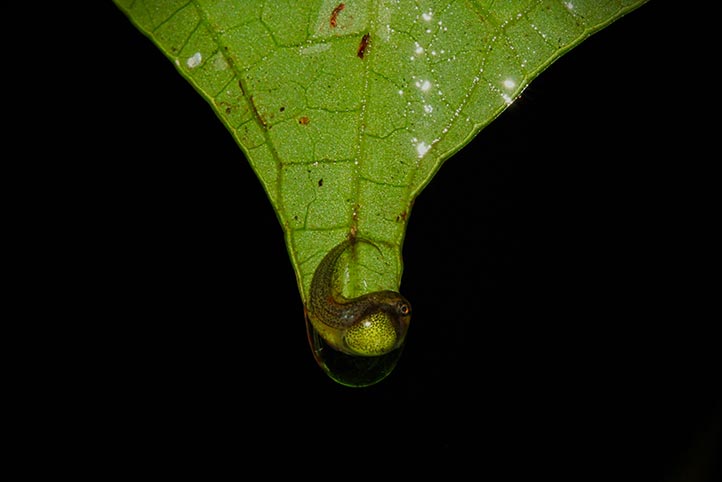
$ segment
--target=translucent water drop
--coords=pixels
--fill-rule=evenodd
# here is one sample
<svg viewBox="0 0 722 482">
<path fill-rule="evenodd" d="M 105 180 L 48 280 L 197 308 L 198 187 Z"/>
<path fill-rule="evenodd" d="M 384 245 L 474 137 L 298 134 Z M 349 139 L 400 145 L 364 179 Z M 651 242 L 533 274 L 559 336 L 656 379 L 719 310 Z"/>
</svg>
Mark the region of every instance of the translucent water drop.
<svg viewBox="0 0 722 482">
<path fill-rule="evenodd" d="M 403 350 L 403 344 L 397 349 L 381 356 L 352 356 L 336 350 L 326 343 L 313 327 L 310 321 L 306 316 L 306 326 L 309 343 L 315 360 L 328 376 L 338 383 L 349 387 L 363 387 L 375 384 L 383 380 L 394 370 Z"/>
</svg>

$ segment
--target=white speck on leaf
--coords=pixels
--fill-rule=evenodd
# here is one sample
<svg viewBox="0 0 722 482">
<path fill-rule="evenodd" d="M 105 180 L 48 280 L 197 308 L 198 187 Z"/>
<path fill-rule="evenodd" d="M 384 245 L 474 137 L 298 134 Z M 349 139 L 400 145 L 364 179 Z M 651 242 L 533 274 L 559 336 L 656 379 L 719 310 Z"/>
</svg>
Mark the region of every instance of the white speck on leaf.
<svg viewBox="0 0 722 482">
<path fill-rule="evenodd" d="M 432 83 L 428 80 L 420 80 L 415 83 L 415 84 L 420 90 L 424 92 L 428 92 L 431 88 L 432 87 Z"/>
<path fill-rule="evenodd" d="M 503 82 L 504 89 L 505 88 L 510 90 L 516 87 L 516 82 L 512 79 L 505 79 Z"/>
<path fill-rule="evenodd" d="M 200 52 L 197 52 L 194 54 L 186 60 L 186 65 L 190 68 L 192 69 L 197 67 L 201 64 L 202 60 L 202 56 Z"/>
<path fill-rule="evenodd" d="M 416 149 L 418 154 L 418 157 L 421 158 L 427 153 L 430 148 L 430 146 L 424 142 L 422 141 L 416 145 Z"/>
</svg>

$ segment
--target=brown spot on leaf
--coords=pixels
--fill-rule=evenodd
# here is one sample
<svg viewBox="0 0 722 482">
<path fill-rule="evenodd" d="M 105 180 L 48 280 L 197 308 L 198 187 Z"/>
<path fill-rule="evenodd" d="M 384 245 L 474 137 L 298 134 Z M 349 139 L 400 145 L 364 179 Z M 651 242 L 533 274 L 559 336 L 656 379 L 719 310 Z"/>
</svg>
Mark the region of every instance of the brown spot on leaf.
<svg viewBox="0 0 722 482">
<path fill-rule="evenodd" d="M 323 185 L 323 179 L 321 179 L 323 178 L 319 179 L 318 184 L 319 187 L 322 187 Z"/>
<path fill-rule="evenodd" d="M 264 128 L 268 128 L 266 121 L 260 114 L 258 110 L 254 101 L 253 96 L 250 96 L 249 99 L 251 107 L 256 117 L 260 123 Z"/>
<path fill-rule="evenodd" d="M 348 237 L 352 242 L 356 239 L 358 231 L 358 211 L 360 207 L 359 204 L 354 204 L 352 214 L 352 223 L 350 228 Z"/>
<path fill-rule="evenodd" d="M 217 106 L 222 109 L 223 109 L 226 114 L 230 115 L 232 111 L 232 105 L 229 103 L 225 101 L 221 101 L 217 103 Z"/>
<path fill-rule="evenodd" d="M 366 32 L 362 38 L 357 51 L 357 55 L 360 59 L 364 59 L 365 52 L 369 44 L 370 40 L 370 34 Z"/>
<path fill-rule="evenodd" d="M 345 4 L 344 3 L 340 3 L 339 5 L 334 8 L 331 14 L 329 22 L 331 28 L 335 28 L 337 25 L 337 19 L 340 12 L 345 8 Z"/>
<path fill-rule="evenodd" d="M 303 116 L 298 119 L 299 124 L 304 125 L 304 126 L 309 124 L 310 121 L 308 117 L 307 116 Z"/>
</svg>

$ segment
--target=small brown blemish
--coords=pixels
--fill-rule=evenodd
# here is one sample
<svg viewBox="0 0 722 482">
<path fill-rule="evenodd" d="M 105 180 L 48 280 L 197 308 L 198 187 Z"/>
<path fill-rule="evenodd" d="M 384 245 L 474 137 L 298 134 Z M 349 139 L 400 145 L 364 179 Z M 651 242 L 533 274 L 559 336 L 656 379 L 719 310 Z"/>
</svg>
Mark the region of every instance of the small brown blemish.
<svg viewBox="0 0 722 482">
<path fill-rule="evenodd" d="M 359 204 L 354 204 L 352 214 L 352 222 L 348 236 L 351 241 L 353 241 L 356 239 L 358 231 L 358 211 L 360 207 Z"/>
<path fill-rule="evenodd" d="M 337 18 L 340 12 L 345 8 L 345 4 L 344 3 L 340 3 L 339 5 L 334 8 L 331 14 L 329 22 L 331 28 L 335 28 L 337 25 Z"/>
<path fill-rule="evenodd" d="M 402 222 L 406 220 L 407 216 L 407 212 L 405 211 L 396 216 L 396 222 Z"/>
<path fill-rule="evenodd" d="M 309 124 L 310 119 L 306 116 L 303 116 L 298 119 L 299 124 L 304 125 L 304 126 Z"/>
<path fill-rule="evenodd" d="M 370 38 L 370 34 L 366 32 L 362 38 L 357 51 L 357 55 L 360 59 L 364 59 L 365 52 L 369 44 Z"/>
<path fill-rule="evenodd" d="M 230 115 L 232 111 L 232 107 L 231 104 L 225 101 L 221 101 L 216 105 L 224 110 L 226 114 Z"/>
<path fill-rule="evenodd" d="M 280 112 L 284 112 L 285 111 L 285 107 L 283 106 L 279 108 Z"/>
<path fill-rule="evenodd" d="M 323 179 L 321 179 L 323 178 L 319 179 L 318 184 L 319 187 L 322 187 L 323 185 Z"/>
<path fill-rule="evenodd" d="M 249 99 L 251 107 L 256 117 L 264 128 L 268 128 L 266 121 L 260 114 L 254 101 L 253 96 L 250 96 Z"/>
</svg>

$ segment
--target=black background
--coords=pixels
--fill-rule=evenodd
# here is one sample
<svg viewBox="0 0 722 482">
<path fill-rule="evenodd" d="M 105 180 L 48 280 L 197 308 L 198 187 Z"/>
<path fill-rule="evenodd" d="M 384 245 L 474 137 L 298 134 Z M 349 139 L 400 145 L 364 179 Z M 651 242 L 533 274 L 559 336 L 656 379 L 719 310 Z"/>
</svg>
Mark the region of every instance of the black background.
<svg viewBox="0 0 722 482">
<path fill-rule="evenodd" d="M 87 120 L 65 147 L 72 160 L 64 170 L 74 181 L 66 192 L 74 201 L 67 236 L 87 281 L 97 334 L 90 350 L 96 351 L 100 402 L 111 402 L 119 423 L 138 431 L 137 443 L 146 447 L 187 444 L 223 457 L 249 452 L 279 455 L 323 453 L 336 460 L 380 461 L 367 453 L 381 453 L 402 470 L 437 465 L 496 480 L 546 476 L 586 479 L 603 474 L 630 480 L 703 480 L 721 418 L 712 363 L 719 349 L 707 332 L 716 318 L 708 313 L 714 289 L 700 274 L 711 269 L 710 234 L 719 217 L 709 215 L 712 195 L 706 150 L 713 130 L 700 115 L 699 73 L 677 53 L 689 38 L 674 34 L 664 5 L 653 1 L 591 37 L 542 73 L 504 113 L 444 165 L 413 206 L 405 242 L 402 293 L 413 302 L 414 316 L 403 356 L 395 372 L 380 384 L 360 390 L 337 385 L 316 366 L 307 344 L 301 303 L 279 223 L 261 186 L 235 142 L 206 103 L 153 45 L 112 4 L 96 24 L 101 58 L 81 60 L 93 75 L 73 107 Z"/>
</svg>

